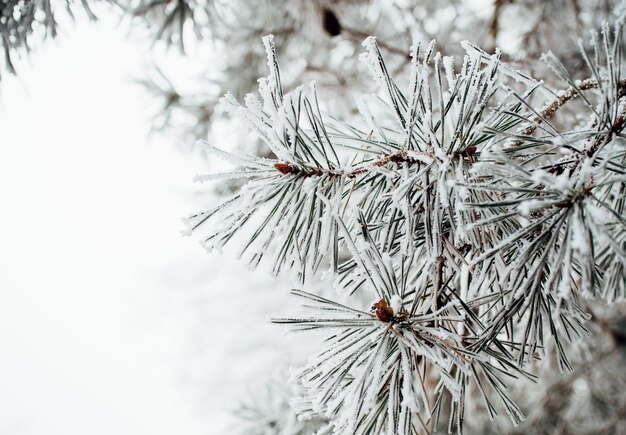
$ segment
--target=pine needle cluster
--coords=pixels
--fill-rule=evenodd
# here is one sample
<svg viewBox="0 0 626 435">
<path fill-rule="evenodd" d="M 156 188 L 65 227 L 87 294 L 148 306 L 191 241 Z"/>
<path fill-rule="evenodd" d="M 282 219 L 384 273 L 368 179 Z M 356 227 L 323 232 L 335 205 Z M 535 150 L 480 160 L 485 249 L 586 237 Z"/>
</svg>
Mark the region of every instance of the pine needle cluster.
<svg viewBox="0 0 626 435">
<path fill-rule="evenodd" d="M 462 432 L 468 406 L 480 402 L 491 420 L 504 411 L 515 424 L 525 419 L 506 386 L 515 378 L 536 379 L 528 368 L 548 355 L 555 355 L 562 372 L 573 369 L 567 352 L 587 336 L 589 320 L 588 300 L 623 301 L 626 295 L 626 144 L 623 131 L 626 126 L 626 81 L 622 72 L 623 24 L 605 25 L 588 46 L 579 47 L 589 78 L 577 81 L 551 52 L 543 57 L 563 86 L 557 89 L 503 62 L 498 51 L 491 55 L 465 41 L 463 59 L 441 55 L 433 42 L 425 47 L 415 43 L 410 52 L 410 81 L 404 89 L 394 80 L 374 38 L 365 39 L 363 58 L 380 90 L 362 99 L 359 121 L 344 122 L 321 109 L 315 84 L 284 93 L 273 38 L 263 38 L 270 74 L 259 82 L 259 94 L 249 94 L 241 105 L 229 94 L 222 100 L 270 147 L 274 158 L 226 152 L 207 144 L 211 151 L 237 165 L 232 171 L 197 177 L 201 180 L 246 179 L 241 189 L 218 206 L 188 216 L 186 222 L 208 250 L 219 249 L 239 236 L 245 240 L 242 253 L 253 266 L 267 260 L 277 275 L 288 271 L 304 283 L 325 271 L 334 275 L 335 290 L 354 301 L 354 305 L 296 289 L 290 293 L 301 299 L 308 315 L 272 319 L 295 329 L 329 331 L 325 347 L 294 375 L 303 392 L 297 404 L 301 419 L 321 417 L 329 422 L 317 433 L 394 434 L 427 433 L 447 421 L 448 430 Z M 569 106 L 578 116 L 559 116 Z"/>
</svg>

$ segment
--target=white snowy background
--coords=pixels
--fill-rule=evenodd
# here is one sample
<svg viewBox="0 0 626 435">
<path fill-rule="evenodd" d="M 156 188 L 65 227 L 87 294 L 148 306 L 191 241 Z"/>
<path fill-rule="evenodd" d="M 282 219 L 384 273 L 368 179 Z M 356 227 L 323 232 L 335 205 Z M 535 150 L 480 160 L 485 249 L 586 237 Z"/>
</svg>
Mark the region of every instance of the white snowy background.
<svg viewBox="0 0 626 435">
<path fill-rule="evenodd" d="M 207 187 L 192 183 L 194 174 L 207 171 L 198 153 L 182 153 L 179 144 L 148 134 L 151 116 L 158 111 L 131 78 L 145 67 L 147 43 L 142 39 L 136 41 L 112 22 L 95 25 L 81 20 L 57 42 L 49 43 L 27 61 L 19 62 L 20 77 L 3 76 L 0 93 L 0 435 L 93 435 L 230 434 L 233 422 L 230 410 L 256 386 L 259 379 L 290 350 L 282 329 L 267 323 L 266 316 L 278 311 L 276 299 L 290 284 L 274 282 L 266 272 L 252 272 L 232 254 L 206 254 L 194 239 L 182 237 L 180 217 L 199 208 L 198 194 Z"/>
</svg>

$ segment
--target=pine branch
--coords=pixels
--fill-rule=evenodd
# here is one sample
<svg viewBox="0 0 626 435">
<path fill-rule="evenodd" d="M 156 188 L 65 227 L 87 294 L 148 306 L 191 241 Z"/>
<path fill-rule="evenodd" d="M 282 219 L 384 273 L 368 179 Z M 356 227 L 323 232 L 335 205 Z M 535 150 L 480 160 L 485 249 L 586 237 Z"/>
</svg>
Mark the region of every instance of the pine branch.
<svg viewBox="0 0 626 435">
<path fill-rule="evenodd" d="M 30 51 L 34 39 L 56 38 L 58 33 L 57 12 L 62 9 L 71 19 L 74 19 L 76 7 L 73 1 L 67 0 L 56 2 L 52 0 L 3 0 L 0 4 L 0 44 L 4 52 L 4 67 L 10 74 L 16 74 L 14 62 L 15 57 Z M 96 16 L 92 10 L 90 4 L 87 0 L 81 0 L 81 11 L 91 20 L 96 20 Z M 110 4 L 117 5 L 116 0 L 106 0 Z"/>
<path fill-rule="evenodd" d="M 240 166 L 218 177 L 247 177 L 246 188 L 216 208 L 187 218 L 192 231 L 212 227 L 204 242 L 217 249 L 238 235 L 251 234 L 244 246 L 254 266 L 265 256 L 273 256 L 274 272 L 296 270 L 302 283 L 326 266 L 336 277 L 336 287 L 346 295 L 365 294 L 373 302 L 369 311 L 297 290 L 292 293 L 307 300 L 306 309 L 315 314 L 273 319 L 300 331 L 331 330 L 326 349 L 299 372 L 307 415 L 321 414 L 328 419 L 327 433 L 426 432 L 436 426 L 445 401 L 449 403 L 450 430 L 462 431 L 471 390 L 482 398 L 488 418 L 495 418 L 499 409 L 505 409 L 515 424 L 524 418 L 505 384 L 506 378 L 533 377 L 523 368 L 554 350 L 561 371 L 574 370 L 568 350 L 588 334 L 584 298 L 623 299 L 626 258 L 625 174 L 626 160 L 623 137 L 626 101 L 625 81 L 621 74 L 621 26 L 619 22 L 612 33 L 605 28 L 603 45 L 596 44 L 594 61 L 588 63 L 594 78 L 578 83 L 552 55 L 545 58 L 568 87 L 564 92 L 547 87 L 524 72 L 502 64 L 498 53 L 492 56 L 467 42 L 464 63 L 456 70 L 453 58 L 442 58 L 431 43 L 423 52 L 418 44 L 412 46 L 409 91 L 402 90 L 391 75 L 374 37 L 366 39 L 363 57 L 381 90 L 372 110 L 363 106 L 364 123 L 344 122 L 321 112 L 315 87 L 284 92 L 272 37 L 264 39 L 270 75 L 260 81 L 259 96 L 248 95 L 243 106 L 228 95 L 225 99 L 235 114 L 246 120 L 277 158 L 268 159 L 211 150 Z M 577 98 L 588 123 L 549 123 L 563 106 Z M 536 109 L 538 88 L 558 97 Z M 510 80 L 519 81 L 514 92 Z"/>
</svg>

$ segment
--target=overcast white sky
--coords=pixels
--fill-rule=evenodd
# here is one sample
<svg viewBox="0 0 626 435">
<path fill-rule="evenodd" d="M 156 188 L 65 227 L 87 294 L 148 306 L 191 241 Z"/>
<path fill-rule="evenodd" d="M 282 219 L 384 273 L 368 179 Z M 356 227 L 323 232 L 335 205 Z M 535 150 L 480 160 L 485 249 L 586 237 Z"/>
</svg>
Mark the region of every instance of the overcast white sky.
<svg viewBox="0 0 626 435">
<path fill-rule="evenodd" d="M 134 44 L 115 27 L 84 24 L 65 35 L 60 43 L 46 45 L 29 64 L 20 63 L 20 78 L 3 77 L 0 114 L 0 435 L 184 434 L 227 434 L 228 409 L 262 367 L 248 361 L 271 358 L 280 352 L 281 342 L 277 339 L 273 351 L 246 332 L 251 329 L 273 328 L 263 321 L 272 307 L 272 299 L 261 294 L 273 286 L 267 275 L 249 272 L 232 258 L 205 254 L 195 241 L 178 235 L 182 227 L 179 217 L 197 208 L 191 193 L 200 187 L 190 181 L 198 170 L 198 155 L 182 153 L 175 143 L 147 141 L 148 122 L 155 109 L 129 79 L 131 72 L 139 71 L 145 60 L 146 44 Z M 252 284 L 260 297 L 252 300 L 244 295 Z"/>
</svg>

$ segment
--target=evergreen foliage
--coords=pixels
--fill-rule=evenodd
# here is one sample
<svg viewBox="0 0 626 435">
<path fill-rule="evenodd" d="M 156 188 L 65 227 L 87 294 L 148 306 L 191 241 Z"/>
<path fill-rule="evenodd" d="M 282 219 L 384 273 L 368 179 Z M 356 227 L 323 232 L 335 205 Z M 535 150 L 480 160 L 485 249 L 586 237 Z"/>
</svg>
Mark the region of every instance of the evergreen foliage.
<svg viewBox="0 0 626 435">
<path fill-rule="evenodd" d="M 56 37 L 58 32 L 57 14 L 60 9 L 72 18 L 77 8 L 75 2 L 71 0 L 0 0 L 0 41 L 4 54 L 4 67 L 11 73 L 15 74 L 14 57 L 22 53 L 29 51 L 34 38 Z M 80 0 L 80 8 L 91 21 L 97 19 L 87 0 Z M 107 0 L 113 4 L 112 0 Z"/>
<path fill-rule="evenodd" d="M 153 125 L 155 130 L 177 129 L 185 143 L 208 137 L 205 149 L 235 166 L 231 171 L 197 176 L 197 181 L 216 181 L 234 194 L 212 208 L 189 215 L 185 222 L 209 251 L 242 241 L 241 254 L 254 267 L 266 262 L 276 275 L 290 274 L 300 285 L 290 293 L 302 306 L 302 313 L 278 314 L 271 320 L 292 330 L 325 335 L 325 346 L 292 375 L 296 394 L 273 381 L 266 394 L 242 403 L 238 411 L 245 433 L 394 434 L 455 432 L 482 433 L 593 433 L 626 431 L 624 301 L 626 297 L 626 76 L 623 71 L 623 1 L 534 0 L 494 1 L 487 13 L 471 1 L 371 0 L 136 0 L 114 3 L 131 27 L 149 28 L 154 46 L 175 47 L 184 55 L 209 43 L 217 61 L 208 66 L 202 89 L 184 89 L 160 66 L 138 82 L 161 103 Z M 6 71 L 15 73 L 14 61 L 39 40 L 58 35 L 58 10 L 75 13 L 75 3 L 68 0 L 0 0 L 0 28 Z M 249 126 L 259 142 L 251 145 L 247 135 L 217 141 L 211 134 L 221 107 Z M 309 291 L 310 283 L 324 275 L 332 277 L 333 289 Z M 95 18 L 89 3 L 80 0 L 88 18 Z"/>
<path fill-rule="evenodd" d="M 223 99 L 235 114 L 246 121 L 272 151 L 274 158 L 226 152 L 207 144 L 210 151 L 238 165 L 233 171 L 198 177 L 202 180 L 243 177 L 248 182 L 233 196 L 211 210 L 196 213 L 185 219 L 192 231 L 202 232 L 202 242 L 209 249 L 219 249 L 241 232 L 247 240 L 242 251 L 253 265 L 269 260 L 276 274 L 294 270 L 302 283 L 326 269 L 335 276 L 336 290 L 356 300 L 353 307 L 325 297 L 294 289 L 309 314 L 272 320 L 299 330 L 328 330 L 327 346 L 294 376 L 303 391 L 298 407 L 302 418 L 321 416 L 330 420 L 318 433 L 426 433 L 440 427 L 442 418 L 448 420 L 448 431 L 462 432 L 468 406 L 479 400 L 491 420 L 504 410 L 515 425 L 525 418 L 506 387 L 514 378 L 536 379 L 528 370 L 534 362 L 554 353 L 561 371 L 572 371 L 569 351 L 588 336 L 588 300 L 600 299 L 610 302 L 624 300 L 626 255 L 625 170 L 626 83 L 622 71 L 622 20 L 611 27 L 606 23 L 588 46 L 580 47 L 589 78 L 577 81 L 551 52 L 543 58 L 563 84 L 558 89 L 502 62 L 500 52 L 490 55 L 466 41 L 462 60 L 437 53 L 434 44 L 412 46 L 408 88 L 396 84 L 373 36 L 365 40 L 362 60 L 368 65 L 380 91 L 359 108 L 363 120 L 345 122 L 321 110 L 315 85 L 284 92 L 273 37 L 263 38 L 270 74 L 259 82 L 259 95 L 249 94 L 241 105 L 229 94 Z M 564 106 L 576 104 L 577 117 L 558 117 Z"/>
</svg>

